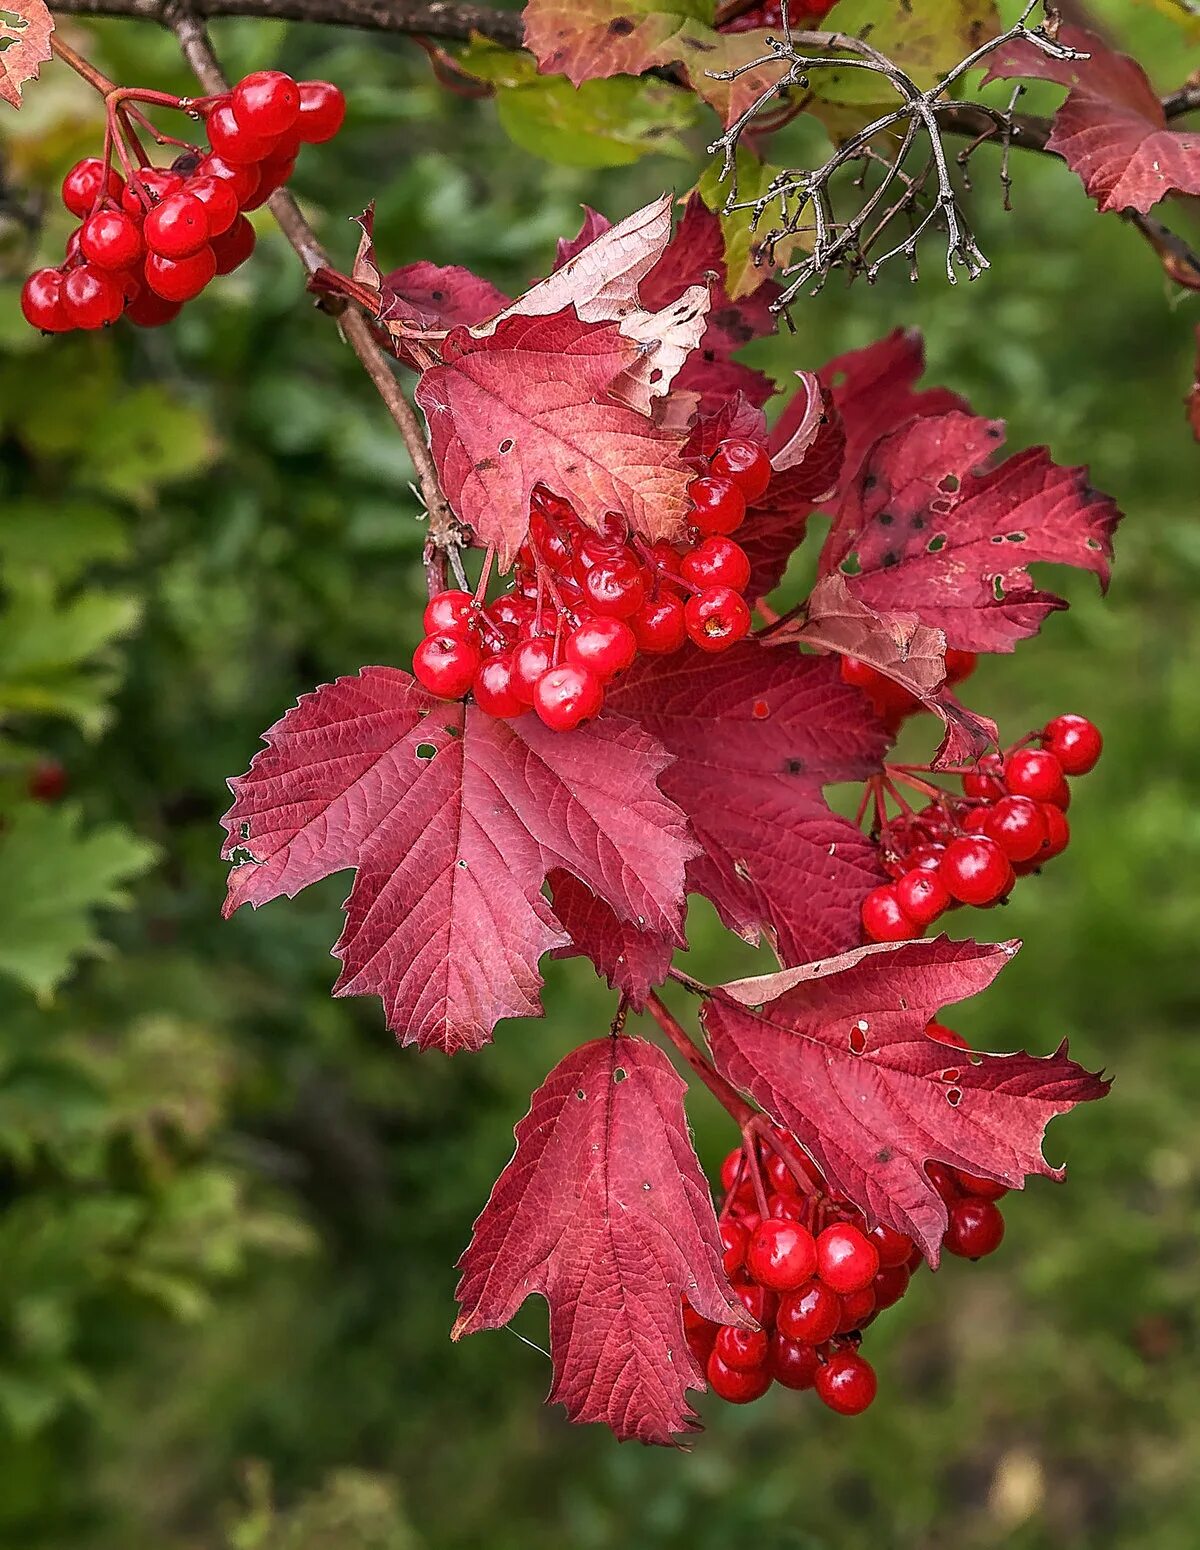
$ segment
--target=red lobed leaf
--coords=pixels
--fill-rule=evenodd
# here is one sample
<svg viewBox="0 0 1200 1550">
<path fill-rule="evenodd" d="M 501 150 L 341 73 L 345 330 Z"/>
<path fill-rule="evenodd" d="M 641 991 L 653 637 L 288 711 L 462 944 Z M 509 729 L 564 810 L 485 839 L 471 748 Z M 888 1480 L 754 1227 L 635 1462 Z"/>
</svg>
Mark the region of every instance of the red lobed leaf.
<svg viewBox="0 0 1200 1550">
<path fill-rule="evenodd" d="M 1063 1175 L 1044 1160 L 1042 1145 L 1048 1121 L 1082 1101 L 1102 1097 L 1110 1084 L 1067 1058 L 1065 1042 L 1053 1056 L 984 1054 L 951 1049 L 926 1036 L 925 1027 L 943 1008 L 984 990 L 1017 949 L 1017 943 L 991 945 L 938 939 L 860 948 L 837 958 L 722 987 L 701 1013 L 713 1057 L 720 1072 L 798 1136 L 836 1190 L 848 1196 L 873 1223 L 882 1223 L 911 1235 L 934 1265 L 948 1220 L 945 1205 L 924 1170 L 931 1159 L 1020 1189 L 1028 1174 Z"/>
<path fill-rule="evenodd" d="M 568 941 L 541 890 L 550 871 L 570 871 L 624 920 L 681 944 L 684 865 L 695 852 L 684 817 L 656 784 L 669 757 L 646 731 L 612 715 L 567 735 L 552 733 L 530 714 L 511 724 L 491 718 L 474 707 L 432 699 L 399 669 L 373 667 L 308 694 L 272 728 L 247 774 L 231 782 L 235 800 L 224 820 L 229 839 L 222 854 L 234 861 L 225 913 L 296 892 L 335 871 L 357 870 L 336 952 L 343 965 L 334 994 L 379 994 L 401 1042 L 453 1052 L 481 1047 L 501 1017 L 538 1014 L 539 956 Z"/>
<path fill-rule="evenodd" d="M 506 570 L 528 529 L 530 495 L 539 482 L 571 501 L 581 519 L 599 530 L 607 513 L 619 513 L 633 530 L 650 540 L 681 536 L 686 523 L 688 470 L 679 457 L 683 436 L 659 427 L 643 415 L 606 399 L 607 391 L 638 357 L 638 346 L 622 336 L 617 323 L 586 324 L 569 312 L 545 317 L 510 317 L 483 339 L 457 329 L 443 345 L 443 363 L 425 371 L 415 393 L 430 428 L 431 448 L 443 491 L 457 515 L 498 552 L 501 568 Z"/>
<path fill-rule="evenodd" d="M 549 875 L 554 910 L 570 939 L 570 944 L 556 949 L 554 957 L 586 956 L 613 989 L 620 991 L 639 1010 L 643 1008 L 649 991 L 665 981 L 676 945 L 667 936 L 640 930 L 632 923 L 620 920 L 611 908 L 569 873 L 556 871 Z"/>
<path fill-rule="evenodd" d="M 1099 35 L 1077 26 L 1061 27 L 1058 41 L 1089 56 L 1072 60 L 1053 59 L 1027 43 L 1016 41 L 993 55 L 986 80 L 1030 75 L 1069 87 L 1068 95 L 1056 115 L 1046 148 L 1061 155 L 1102 211 L 1135 210 L 1144 214 L 1169 193 L 1200 194 L 1200 132 L 1171 129 L 1161 102 L 1140 63 L 1110 48 Z"/>
<path fill-rule="evenodd" d="M 684 1338 L 681 1297 L 713 1321 L 747 1326 L 750 1318 L 727 1284 L 710 1193 L 691 1145 L 682 1101 L 685 1085 L 659 1048 L 622 1035 L 593 1041 L 569 1053 L 533 1096 L 530 1111 L 516 1128 L 516 1152 L 494 1187 L 461 1260 L 454 1337 L 506 1324 L 530 1294 L 543 1295 L 549 1307 L 554 1378 L 549 1400 L 563 1405 L 572 1421 L 606 1423 L 620 1439 L 664 1444 L 697 1428 L 686 1390 L 705 1387 L 702 1373 Z"/>
<path fill-rule="evenodd" d="M 510 299 L 490 282 L 461 266 L 443 266 L 422 260 L 393 270 L 382 277 L 380 320 L 386 323 L 398 318 L 408 318 L 429 331 L 481 324 L 508 305 Z"/>
<path fill-rule="evenodd" d="M 878 769 L 888 739 L 864 695 L 842 682 L 834 660 L 801 656 L 748 641 L 714 659 L 693 648 L 668 658 L 639 662 L 610 692 L 609 704 L 645 727 L 675 758 L 661 776 L 662 790 L 687 814 L 703 854 L 688 864 L 688 889 L 710 898 L 725 924 L 752 943 L 765 935 L 783 962 L 796 964 L 861 942 L 860 907 L 864 894 L 883 879 L 877 848 L 853 824 L 831 811 L 822 794 L 822 785 L 860 779 Z"/>
<path fill-rule="evenodd" d="M 50 39 L 54 29 L 54 21 L 44 0 L 6 0 L 0 10 L 0 97 L 15 108 L 21 107 L 22 87 L 29 81 L 38 77 L 41 65 L 52 58 Z"/>
<path fill-rule="evenodd" d="M 882 438 L 869 453 L 855 483 L 847 488 L 820 558 L 822 576 L 841 568 L 855 597 L 879 611 L 912 612 L 924 623 L 942 629 L 950 646 L 973 651 L 1012 651 L 1017 641 L 1037 633 L 1048 613 L 1066 606 L 1063 600 L 1034 586 L 1026 567 L 1033 561 L 1050 561 L 1090 570 L 1107 586 L 1114 528 L 1121 516 L 1113 501 L 1090 487 L 1085 469 L 1054 465 L 1045 448 L 1028 449 L 991 468 L 978 471 L 1003 440 L 1003 423 L 953 413 L 915 420 Z"/>
</svg>

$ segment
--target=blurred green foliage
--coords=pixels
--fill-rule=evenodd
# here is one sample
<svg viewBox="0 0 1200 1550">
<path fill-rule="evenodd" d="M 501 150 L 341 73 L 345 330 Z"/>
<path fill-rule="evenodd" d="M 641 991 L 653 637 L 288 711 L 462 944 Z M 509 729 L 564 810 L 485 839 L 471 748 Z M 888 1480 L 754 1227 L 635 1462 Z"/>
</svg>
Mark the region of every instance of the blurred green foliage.
<svg viewBox="0 0 1200 1550">
<path fill-rule="evenodd" d="M 872 1414 L 850 1424 L 785 1394 L 744 1411 L 705 1405 L 710 1428 L 691 1455 L 623 1448 L 542 1408 L 547 1361 L 507 1331 L 450 1346 L 454 1265 L 533 1087 L 563 1050 L 607 1025 L 612 999 L 581 964 L 548 964 L 545 1021 L 502 1028 L 494 1049 L 455 1063 L 394 1049 L 375 1003 L 329 1000 L 342 881 L 224 924 L 218 842 L 224 778 L 246 767 L 262 729 L 311 685 L 369 662 L 404 662 L 419 621 L 421 530 L 405 452 L 336 331 L 310 312 L 294 258 L 263 215 L 257 256 L 162 332 L 39 341 L 15 313 L 20 275 L 68 230 L 49 196 L 67 164 L 99 142 L 97 103 L 56 65 L 3 122 L 4 188 L 47 203 L 41 237 L 0 211 L 0 1545 L 16 1550 L 602 1550 L 723 1550 L 752 1540 L 766 1550 L 1193 1550 L 1200 1507 L 1197 1289 L 1200 1284 L 1200 987 L 1195 968 L 1200 919 L 1199 459 L 1181 418 L 1196 307 L 1168 293 L 1147 248 L 1115 219 L 1099 219 L 1063 168 L 1017 164 L 1016 214 L 1005 216 L 981 151 L 973 209 L 994 269 L 975 286 L 834 287 L 796 309 L 797 330 L 750 351 L 777 379 L 906 322 L 926 331 L 931 375 L 1008 421 L 1014 447 L 1049 439 L 1060 460 L 1085 462 L 1128 511 L 1111 595 L 1068 581 L 1075 607 L 1010 659 L 988 659 L 971 691 L 1012 736 L 1064 707 L 1094 715 L 1107 731 L 1106 759 L 1077 795 L 1072 852 L 1008 906 L 1001 929 L 1029 944 L 996 987 L 959 1017 L 973 1041 L 1045 1051 L 1068 1032 L 1079 1059 L 1118 1073 L 1111 1098 L 1056 1125 L 1049 1150 L 1072 1163 L 1067 1187 L 1037 1183 L 1011 1203 L 1005 1248 L 986 1266 L 948 1266 L 870 1332 L 883 1392 Z M 468 263 L 512 293 L 545 268 L 584 200 L 620 217 L 665 185 L 683 191 L 703 169 L 707 125 L 676 129 L 689 160 L 652 155 L 632 169 L 552 165 L 511 145 L 490 102 L 463 101 L 433 83 L 424 55 L 402 40 L 249 22 L 214 29 L 229 72 L 272 63 L 346 83 L 352 111 L 343 137 L 301 158 L 296 189 L 343 264 L 354 248 L 348 217 L 376 198 L 382 259 Z M 110 75 L 169 89 L 188 84 L 169 37 L 136 23 L 79 28 Z M 1101 10 L 1172 85 L 1191 67 L 1167 12 L 1110 3 Z M 709 978 L 763 961 L 695 909 L 692 939 Z M 713 1165 L 731 1140 L 723 1117 L 700 1097 L 693 1107 L 701 1153 Z M 64 805 L 32 802 L 27 781 L 51 759 L 67 772 Z M 813 126 L 795 125 L 770 148 L 779 163 L 811 153 Z M 540 1309 L 525 1309 L 518 1332 L 541 1344 Z"/>
</svg>

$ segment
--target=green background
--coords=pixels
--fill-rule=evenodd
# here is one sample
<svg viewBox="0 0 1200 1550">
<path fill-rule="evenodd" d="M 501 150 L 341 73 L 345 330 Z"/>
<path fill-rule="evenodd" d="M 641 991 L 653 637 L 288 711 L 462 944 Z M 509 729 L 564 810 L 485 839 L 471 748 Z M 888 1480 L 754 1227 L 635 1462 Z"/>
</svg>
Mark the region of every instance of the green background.
<svg viewBox="0 0 1200 1550">
<path fill-rule="evenodd" d="M 502 1026 L 493 1049 L 455 1062 L 395 1049 L 375 1002 L 329 999 L 344 878 L 222 924 L 218 817 L 261 732 L 303 690 L 364 663 L 407 660 L 423 593 L 411 470 L 391 425 L 334 329 L 310 311 L 295 260 L 264 214 L 258 254 L 164 331 L 39 341 L 15 311 L 21 274 L 65 239 L 68 219 L 49 197 L 40 238 L 20 218 L 98 138 L 97 103 L 55 64 L 3 124 L 0 271 L 0 1545 L 18 1550 L 543 1550 L 720 1550 L 753 1542 L 769 1550 L 1192 1549 L 1200 1510 L 1198 926 L 1200 698 L 1200 457 L 1182 419 L 1199 309 L 1167 288 L 1148 249 L 1115 218 L 1100 219 L 1063 167 L 1018 158 L 1015 214 L 1002 213 L 992 151 L 979 153 L 972 209 L 993 270 L 974 286 L 946 287 L 930 253 L 923 283 L 828 288 L 796 309 L 796 329 L 749 352 L 779 379 L 904 323 L 925 330 L 931 379 L 1009 422 L 1012 447 L 1048 440 L 1060 462 L 1086 462 L 1128 513 L 1110 597 L 1068 577 L 1074 607 L 1009 659 L 987 659 L 969 695 L 1012 738 L 1064 708 L 1095 716 L 1108 738 L 1103 764 L 1077 791 L 1070 853 L 975 930 L 1028 942 L 998 985 L 955 1020 L 980 1045 L 1047 1052 L 1066 1034 L 1079 1060 L 1117 1073 L 1111 1097 L 1054 1126 L 1048 1152 L 1071 1163 L 1064 1188 L 1039 1180 L 1007 1206 L 1008 1237 L 995 1259 L 927 1276 L 867 1337 L 882 1391 L 870 1415 L 849 1423 L 785 1392 L 744 1410 L 703 1402 L 707 1430 L 690 1455 L 621 1446 L 542 1407 L 548 1361 L 506 1330 L 451 1345 L 453 1267 L 534 1086 L 564 1050 L 607 1027 L 613 1000 L 582 964 L 548 963 L 545 1021 Z M 513 292 L 546 268 L 585 200 L 616 216 L 699 175 L 709 126 L 680 123 L 675 155 L 596 170 L 541 161 L 505 138 L 494 104 L 444 92 L 405 40 L 249 22 L 214 29 L 230 74 L 269 62 L 347 85 L 351 119 L 338 142 L 303 155 L 294 186 L 343 266 L 354 249 L 348 218 L 375 197 L 380 258 L 465 263 Z M 171 40 L 147 25 L 113 23 L 74 31 L 117 79 L 185 90 Z M 1115 4 L 1102 8 L 1171 86 L 1200 61 L 1164 16 Z M 694 957 L 707 979 L 760 961 L 693 908 Z M 70 791 L 58 806 L 26 800 L 29 762 L 49 755 L 67 767 Z M 732 1139 L 722 1115 L 700 1100 L 692 1107 L 703 1160 L 714 1166 Z M 796 128 L 770 151 L 776 162 L 815 154 L 813 131 Z M 516 1328 L 540 1346 L 545 1314 L 535 1305 Z"/>
</svg>

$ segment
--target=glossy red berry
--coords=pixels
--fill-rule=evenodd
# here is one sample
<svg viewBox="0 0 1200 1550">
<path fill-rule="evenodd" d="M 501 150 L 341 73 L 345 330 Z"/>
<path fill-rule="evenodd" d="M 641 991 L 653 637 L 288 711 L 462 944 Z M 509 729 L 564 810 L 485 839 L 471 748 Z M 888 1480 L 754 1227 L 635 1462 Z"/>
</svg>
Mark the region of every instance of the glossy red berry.
<svg viewBox="0 0 1200 1550">
<path fill-rule="evenodd" d="M 588 667 L 604 682 L 630 666 L 636 654 L 637 642 L 632 629 L 622 619 L 602 616 L 584 620 L 566 638 L 564 653 L 566 660 Z"/>
<path fill-rule="evenodd" d="M 694 524 L 703 534 L 729 534 L 741 526 L 746 515 L 746 500 L 740 489 L 730 479 L 705 476 L 692 481 L 688 486 L 688 494 L 695 508 L 691 518 Z"/>
<path fill-rule="evenodd" d="M 423 626 L 426 634 L 453 635 L 468 638 L 478 613 L 473 595 L 463 590 L 449 589 L 434 595 L 426 605 L 423 616 Z"/>
<path fill-rule="evenodd" d="M 81 219 L 90 214 L 102 196 L 116 200 L 120 199 L 125 187 L 122 177 L 111 167 L 106 168 L 100 158 L 90 157 L 77 162 L 65 176 L 62 186 L 62 201 L 70 213 Z"/>
<path fill-rule="evenodd" d="M 840 1294 L 847 1294 L 868 1287 L 880 1267 L 876 1248 L 858 1228 L 849 1223 L 833 1223 L 822 1231 L 816 1239 L 817 1272 L 824 1283 Z"/>
<path fill-rule="evenodd" d="M 1008 1194 L 1008 1187 L 997 1181 L 955 1168 L 952 1172 L 959 1187 L 965 1194 L 988 1200 L 997 1201 Z"/>
<path fill-rule="evenodd" d="M 528 707 L 515 694 L 512 681 L 513 666 L 511 653 L 503 652 L 483 660 L 476 673 L 472 686 L 473 697 L 482 711 L 498 719 L 511 719 L 523 714 Z"/>
<path fill-rule="evenodd" d="M 925 1031 L 928 1037 L 944 1044 L 959 1048 L 967 1049 L 971 1047 L 966 1039 L 961 1035 L 938 1021 L 932 1020 L 927 1023 Z"/>
<path fill-rule="evenodd" d="M 881 1312 L 894 1305 L 906 1294 L 910 1280 L 910 1273 L 907 1262 L 913 1252 L 911 1248 L 904 1263 L 897 1265 L 882 1265 L 872 1282 L 870 1289 L 874 1298 L 875 1312 Z"/>
<path fill-rule="evenodd" d="M 979 907 L 993 903 L 1006 895 L 1013 885 L 1014 877 L 1010 862 L 996 842 L 982 835 L 965 835 L 951 841 L 942 857 L 938 874 L 951 896 L 961 902 Z"/>
<path fill-rule="evenodd" d="M 777 1297 L 775 1293 L 756 1282 L 737 1281 L 732 1284 L 733 1291 L 759 1325 L 765 1328 L 773 1324 L 776 1315 Z"/>
<path fill-rule="evenodd" d="M 921 927 L 928 926 L 949 908 L 953 902 L 936 869 L 913 868 L 901 876 L 893 886 L 899 905 L 905 916 Z"/>
<path fill-rule="evenodd" d="M 207 115 L 207 131 L 212 150 L 225 161 L 235 165 L 244 165 L 261 162 L 269 156 L 274 147 L 274 137 L 257 134 L 241 123 L 230 101 L 226 98 L 216 102 Z"/>
<path fill-rule="evenodd" d="M 541 677 L 554 665 L 553 640 L 545 635 L 525 640 L 513 650 L 513 666 L 512 685 L 514 693 L 521 702 L 529 706 L 533 705 L 536 686 Z"/>
<path fill-rule="evenodd" d="M 158 295 L 167 301 L 184 302 L 196 297 L 214 277 L 216 272 L 216 262 L 212 247 L 206 246 L 182 259 L 171 259 L 156 253 L 150 253 L 146 258 L 144 271 L 147 284 Z"/>
<path fill-rule="evenodd" d="M 249 258 L 255 247 L 256 239 L 254 228 L 244 215 L 239 215 L 229 230 L 213 240 L 211 246 L 218 275 L 225 275 L 234 271 Z"/>
<path fill-rule="evenodd" d="M 75 328 L 94 330 L 115 322 L 123 313 L 125 300 L 122 286 L 113 274 L 89 263 L 85 263 L 67 273 L 62 283 L 61 294 L 62 307 L 68 323 Z"/>
<path fill-rule="evenodd" d="M 741 1147 L 736 1147 L 727 1154 L 722 1163 L 720 1173 L 720 1181 L 722 1189 L 727 1193 L 733 1190 L 737 1186 L 739 1179 L 745 1177 L 744 1154 Z"/>
<path fill-rule="evenodd" d="M 67 790 L 68 778 L 65 767 L 56 759 L 49 758 L 39 760 L 30 771 L 27 781 L 27 792 L 32 799 L 44 803 L 52 803 L 60 800 Z"/>
<path fill-rule="evenodd" d="M 438 635 L 424 638 L 414 652 L 413 671 L 418 681 L 431 693 L 441 698 L 456 699 L 464 695 L 471 687 L 480 666 L 480 653 L 473 643 L 456 636 Z"/>
<path fill-rule="evenodd" d="M 745 1229 L 737 1222 L 730 1219 L 725 1219 L 719 1223 L 719 1233 L 722 1246 L 722 1266 L 727 1277 L 732 1277 L 743 1265 L 749 1236 Z"/>
<path fill-rule="evenodd" d="M 707 1365 L 707 1378 L 712 1391 L 728 1402 L 738 1404 L 749 1403 L 761 1397 L 770 1386 L 772 1379 L 771 1371 L 765 1366 L 754 1368 L 736 1368 L 728 1366 L 719 1356 L 714 1346 Z"/>
<path fill-rule="evenodd" d="M 639 649 L 648 654 L 658 655 L 671 653 L 679 649 L 687 639 L 687 629 L 683 602 L 677 597 L 664 594 L 644 602 L 629 621 Z"/>
<path fill-rule="evenodd" d="M 147 285 L 142 285 L 137 296 L 126 303 L 125 318 L 138 326 L 146 328 L 163 326 L 177 318 L 183 304 L 166 300 L 158 295 Z"/>
<path fill-rule="evenodd" d="M 846 1334 L 865 1328 L 874 1317 L 876 1310 L 876 1303 L 873 1288 L 877 1275 L 867 1287 L 840 1296 L 841 1313 L 837 1333 Z"/>
<path fill-rule="evenodd" d="M 1055 801 L 1063 784 L 1063 769 L 1055 755 L 1043 749 L 1023 748 L 1015 750 L 1006 757 L 1004 765 L 1004 780 L 1007 790 L 1014 795 L 1029 797 L 1036 801 Z"/>
<path fill-rule="evenodd" d="M 298 125 L 301 141 L 312 144 L 322 143 L 336 136 L 344 121 L 346 112 L 346 98 L 337 86 L 325 81 L 309 81 L 300 83 L 301 108 Z"/>
<path fill-rule="evenodd" d="M 813 1276 L 817 1267 L 817 1250 L 812 1234 L 801 1224 L 787 1219 L 767 1218 L 761 1222 L 750 1238 L 745 1257 L 747 1273 L 759 1284 L 775 1291 L 787 1291 L 801 1286 Z"/>
<path fill-rule="evenodd" d="M 713 585 L 688 600 L 684 608 L 685 624 L 689 638 L 702 649 L 709 652 L 721 652 L 748 634 L 751 623 L 750 610 L 740 594 L 728 587 Z"/>
<path fill-rule="evenodd" d="M 1067 713 L 1054 718 L 1046 725 L 1041 734 L 1042 747 L 1055 756 L 1066 775 L 1077 776 L 1090 772 L 1099 760 L 1103 746 L 1103 738 L 1098 728 L 1084 716 Z"/>
<path fill-rule="evenodd" d="M 884 1224 L 878 1224 L 867 1233 L 868 1239 L 876 1249 L 880 1266 L 884 1268 L 905 1265 L 913 1249 L 913 1241 L 908 1235 Z"/>
<path fill-rule="evenodd" d="M 208 244 L 210 231 L 205 205 L 191 193 L 179 189 L 169 195 L 147 214 L 143 226 L 144 243 L 151 252 L 172 259 L 182 259 L 198 252 Z"/>
<path fill-rule="evenodd" d="M 1007 795 L 995 802 L 987 813 L 983 826 L 983 833 L 994 840 L 1011 862 L 1026 862 L 1036 858 L 1047 842 L 1047 827 L 1041 805 L 1026 797 Z"/>
<path fill-rule="evenodd" d="M 864 933 L 870 942 L 895 942 L 915 939 L 921 935 L 922 927 L 909 917 L 900 904 L 896 884 L 883 884 L 870 891 L 862 901 L 861 916 Z"/>
<path fill-rule="evenodd" d="M 843 1351 L 833 1355 L 819 1369 L 815 1377 L 814 1386 L 819 1397 L 826 1406 L 838 1414 L 850 1416 L 860 1414 L 870 1406 L 876 1396 L 877 1382 L 874 1370 L 866 1360 L 855 1352 Z"/>
<path fill-rule="evenodd" d="M 600 677 L 590 669 L 575 663 L 565 663 L 550 669 L 539 678 L 534 690 L 533 707 L 542 721 L 552 730 L 565 732 L 575 728 L 598 713 L 603 703 L 604 691 Z"/>
<path fill-rule="evenodd" d="M 768 1334 L 762 1330 L 750 1330 L 729 1326 L 722 1326 L 718 1333 L 714 1348 L 720 1359 L 729 1367 L 744 1369 L 761 1367 L 765 1362 L 768 1354 L 769 1342 Z"/>
<path fill-rule="evenodd" d="M 1069 843 L 1070 835 L 1069 823 L 1065 815 L 1059 807 L 1048 803 L 1040 805 L 1042 817 L 1046 825 L 1047 838 L 1038 857 L 1039 863 L 1052 859 L 1066 849 Z"/>
<path fill-rule="evenodd" d="M 129 182 L 123 190 L 120 201 L 122 209 L 135 221 L 139 221 L 162 200 L 183 187 L 183 177 L 169 169 L 150 167 L 143 167 L 138 170 L 138 183 Z"/>
<path fill-rule="evenodd" d="M 1004 1235 L 1005 1223 L 1000 1209 L 993 1201 L 973 1196 L 965 1196 L 950 1203 L 948 1207 L 949 1223 L 944 1240 L 944 1246 L 947 1251 L 960 1257 L 976 1259 L 989 1255 L 999 1247 Z"/>
<path fill-rule="evenodd" d="M 775 1380 L 788 1389 L 800 1391 L 812 1388 L 820 1365 L 819 1355 L 812 1344 L 790 1338 L 777 1330 L 771 1338 L 768 1360 L 768 1369 Z"/>
<path fill-rule="evenodd" d="M 589 606 L 595 613 L 621 618 L 627 618 L 637 613 L 645 599 L 645 574 L 635 561 L 621 552 L 614 557 L 593 563 L 581 577 L 582 590 Z"/>
<path fill-rule="evenodd" d="M 142 234 L 137 222 L 122 210 L 110 207 L 98 211 L 85 220 L 80 231 L 80 249 L 85 259 L 100 268 L 110 271 L 126 270 L 136 265 L 144 250 Z"/>
<path fill-rule="evenodd" d="M 21 306 L 24 317 L 31 326 L 47 333 L 64 332 L 72 326 L 62 301 L 63 274 L 57 268 L 42 268 L 32 273 L 24 283 L 21 296 Z"/>
<path fill-rule="evenodd" d="M 259 184 L 259 173 L 256 165 L 236 165 L 213 153 L 203 158 L 196 169 L 196 179 L 211 176 L 230 185 L 240 208 L 245 208 L 256 195 Z"/>
<path fill-rule="evenodd" d="M 962 781 L 964 794 L 970 797 L 981 799 L 988 802 L 995 802 L 1007 793 L 1001 776 L 997 773 L 981 767 L 963 774 Z"/>
<path fill-rule="evenodd" d="M 948 648 L 945 655 L 946 679 L 947 685 L 952 686 L 962 682 L 973 673 L 977 665 L 977 657 L 976 653 L 955 648 Z"/>
<path fill-rule="evenodd" d="M 239 203 L 233 183 L 229 180 L 213 174 L 206 174 L 189 179 L 186 188 L 187 194 L 203 205 L 211 238 L 216 239 L 225 233 L 234 225 L 239 213 Z"/>
<path fill-rule="evenodd" d="M 714 586 L 728 587 L 739 593 L 744 591 L 750 580 L 751 569 L 749 560 L 744 550 L 732 539 L 718 534 L 705 539 L 694 549 L 684 555 L 680 563 L 680 574 L 684 580 L 701 589 Z"/>
<path fill-rule="evenodd" d="M 781 1298 L 776 1316 L 776 1328 L 784 1335 L 791 1339 L 819 1345 L 831 1338 L 836 1331 L 841 1318 L 841 1300 L 839 1294 L 819 1279 L 813 1278 Z"/>
<path fill-rule="evenodd" d="M 301 110 L 300 91 L 295 81 L 285 73 L 274 70 L 261 70 L 246 76 L 233 89 L 231 102 L 238 121 L 248 132 L 268 138 L 281 136 L 296 126 Z"/>
<path fill-rule="evenodd" d="M 711 474 L 731 481 L 739 488 L 747 503 L 751 503 L 764 494 L 770 481 L 772 469 L 768 453 L 759 444 L 743 438 L 729 438 L 720 443 L 708 461 Z"/>
</svg>

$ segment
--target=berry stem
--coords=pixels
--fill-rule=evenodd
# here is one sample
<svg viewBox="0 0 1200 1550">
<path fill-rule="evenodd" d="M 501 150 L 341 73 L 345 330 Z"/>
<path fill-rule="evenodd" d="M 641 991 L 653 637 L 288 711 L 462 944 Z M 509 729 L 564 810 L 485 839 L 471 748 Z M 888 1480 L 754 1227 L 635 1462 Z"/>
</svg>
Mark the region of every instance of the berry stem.
<svg viewBox="0 0 1200 1550">
<path fill-rule="evenodd" d="M 726 1111 L 730 1114 L 740 1129 L 745 1129 L 755 1117 L 755 1111 L 714 1068 L 658 996 L 652 992 L 647 998 L 646 1009 L 679 1053 Z"/>
<path fill-rule="evenodd" d="M 778 1135 L 765 1115 L 759 1114 L 749 1123 L 747 1129 L 782 1159 L 795 1180 L 799 1192 L 814 1198 L 818 1193 L 817 1187 L 813 1181 L 811 1171 L 805 1167 L 794 1147 Z"/>
</svg>

